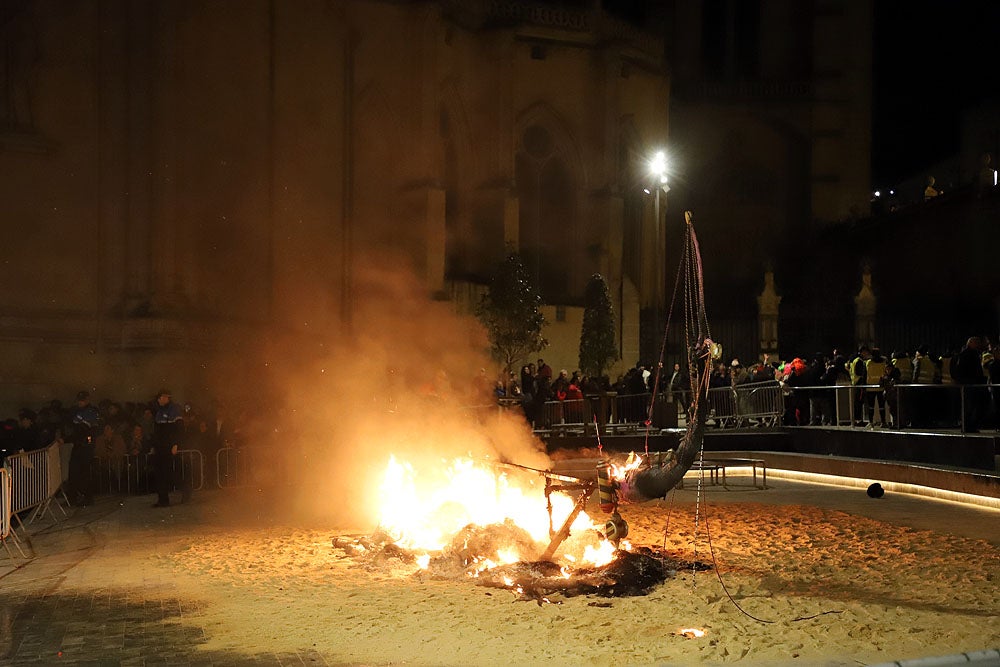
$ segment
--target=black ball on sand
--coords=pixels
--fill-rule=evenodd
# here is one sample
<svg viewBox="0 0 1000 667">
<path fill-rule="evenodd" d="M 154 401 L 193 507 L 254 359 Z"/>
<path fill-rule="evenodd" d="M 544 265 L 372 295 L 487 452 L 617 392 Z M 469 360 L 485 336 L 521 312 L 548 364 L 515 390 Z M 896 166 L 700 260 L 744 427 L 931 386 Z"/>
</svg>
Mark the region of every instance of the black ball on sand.
<svg viewBox="0 0 1000 667">
<path fill-rule="evenodd" d="M 872 483 L 867 489 L 867 495 L 872 498 L 879 498 L 883 497 L 885 492 L 881 484 L 877 483 Z"/>
</svg>

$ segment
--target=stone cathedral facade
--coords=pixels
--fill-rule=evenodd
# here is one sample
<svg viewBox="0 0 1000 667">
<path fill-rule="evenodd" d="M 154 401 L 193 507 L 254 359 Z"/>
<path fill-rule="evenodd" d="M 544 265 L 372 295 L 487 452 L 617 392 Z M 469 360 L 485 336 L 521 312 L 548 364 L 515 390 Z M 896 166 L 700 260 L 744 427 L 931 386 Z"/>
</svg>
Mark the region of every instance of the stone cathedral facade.
<svg viewBox="0 0 1000 667">
<path fill-rule="evenodd" d="M 4 351 L 0 403 L 9 410 L 89 388 L 111 398 L 146 397 L 164 382 L 192 401 L 213 393 L 229 367 L 264 345 L 291 341 L 301 349 L 350 331 L 364 294 L 357 276 L 374 266 L 405 270 L 430 299 L 449 301 L 466 313 L 508 248 L 520 251 L 546 302 L 552 366 L 575 368 L 583 288 L 595 271 L 607 278 L 619 320 L 620 368 L 638 360 L 640 313 L 664 306 L 665 201 L 656 220 L 653 201 L 644 192 L 648 156 L 667 143 L 670 81 L 662 36 L 651 36 L 593 6 L 566 8 L 516 1 L 396 2 L 370 0 L 13 0 L 0 13 L 4 60 L 0 138 L 0 193 L 5 241 L 0 271 L 0 338 Z"/>
</svg>

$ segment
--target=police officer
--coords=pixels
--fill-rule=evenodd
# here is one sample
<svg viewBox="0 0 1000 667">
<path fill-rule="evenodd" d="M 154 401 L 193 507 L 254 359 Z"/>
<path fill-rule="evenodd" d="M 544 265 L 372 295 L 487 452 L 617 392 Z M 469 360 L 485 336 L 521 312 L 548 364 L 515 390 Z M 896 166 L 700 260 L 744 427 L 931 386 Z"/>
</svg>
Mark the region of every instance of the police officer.
<svg viewBox="0 0 1000 667">
<path fill-rule="evenodd" d="M 179 406 L 171 401 L 171 392 L 162 388 L 157 395 L 157 409 L 155 414 L 152 441 L 152 449 L 155 484 L 158 498 L 153 507 L 167 507 L 171 504 L 169 494 L 174 484 L 174 460 L 183 436 L 184 430 L 183 412 Z"/>
<path fill-rule="evenodd" d="M 73 504 L 81 506 L 90 505 L 93 501 L 93 483 L 91 471 L 92 462 L 95 454 L 94 441 L 100 429 L 100 416 L 97 408 L 90 403 L 90 393 L 82 389 L 76 396 L 77 405 L 72 414 L 71 422 L 72 436 L 72 446 L 69 464 L 69 486 L 71 494 L 70 499 Z"/>
</svg>

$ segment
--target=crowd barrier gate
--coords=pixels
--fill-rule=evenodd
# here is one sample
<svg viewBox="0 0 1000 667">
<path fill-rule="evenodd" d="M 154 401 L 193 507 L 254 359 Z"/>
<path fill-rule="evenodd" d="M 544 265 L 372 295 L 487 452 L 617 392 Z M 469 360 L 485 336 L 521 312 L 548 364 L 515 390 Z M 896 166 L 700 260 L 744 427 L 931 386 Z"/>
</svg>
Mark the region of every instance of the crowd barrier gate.
<svg viewBox="0 0 1000 667">
<path fill-rule="evenodd" d="M 146 494 L 156 492 L 152 479 L 153 457 L 149 453 L 116 457 L 102 457 L 93 459 L 91 466 L 92 481 L 95 492 L 138 494 Z M 190 482 L 192 491 L 204 489 L 205 480 L 204 457 L 201 451 L 194 449 L 179 449 L 173 461 L 174 469 L 174 485 Z"/>
<path fill-rule="evenodd" d="M 26 523 L 31 523 L 47 514 L 54 520 L 59 520 L 52 509 L 53 503 L 65 518 L 68 514 L 58 502 L 54 502 L 57 494 L 62 493 L 62 479 L 61 448 L 59 443 L 54 443 L 45 448 L 28 452 L 20 452 L 8 456 L 4 462 L 3 471 L 7 481 L 3 483 L 5 500 L 2 512 L 4 517 L 3 538 L 5 549 L 11 554 L 6 542 L 6 537 L 12 537 L 15 544 L 22 557 L 26 557 L 20 545 L 20 541 L 14 522 L 23 527 L 21 513 L 31 511 Z"/>
<path fill-rule="evenodd" d="M 708 419 L 713 420 L 716 426 L 722 428 L 751 426 L 775 426 L 779 424 L 784 410 L 784 394 L 782 386 L 775 382 L 738 384 L 732 387 L 721 387 L 711 388 L 707 391 L 708 403 Z"/>
<path fill-rule="evenodd" d="M 252 453 L 248 448 L 234 447 L 223 447 L 216 453 L 216 466 L 217 484 L 219 488 L 232 488 L 246 485 L 252 483 L 253 457 Z"/>
<path fill-rule="evenodd" d="M 48 514 L 54 520 L 59 520 L 52 510 L 54 497 L 62 491 L 61 447 L 59 443 L 54 443 L 45 448 L 28 452 L 21 452 L 8 456 L 4 464 L 11 477 L 12 489 L 11 513 L 16 516 L 27 510 L 33 510 L 28 519 L 28 524 Z M 68 516 L 58 502 L 54 505 L 64 516 Z"/>
<path fill-rule="evenodd" d="M 12 482 L 10 474 L 5 466 L 0 469 L 0 543 L 2 543 L 9 558 L 13 561 L 14 555 L 7 542 L 8 537 L 14 536 L 14 544 L 24 559 L 25 555 L 19 544 L 15 533 L 13 533 L 11 521 L 13 515 L 11 511 L 12 503 Z"/>
</svg>

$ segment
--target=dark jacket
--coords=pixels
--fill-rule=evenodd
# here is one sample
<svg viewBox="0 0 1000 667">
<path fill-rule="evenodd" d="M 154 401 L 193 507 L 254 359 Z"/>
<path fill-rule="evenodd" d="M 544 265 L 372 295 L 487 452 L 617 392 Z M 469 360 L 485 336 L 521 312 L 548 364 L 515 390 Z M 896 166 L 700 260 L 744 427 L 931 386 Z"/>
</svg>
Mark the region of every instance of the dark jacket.
<svg viewBox="0 0 1000 667">
<path fill-rule="evenodd" d="M 956 383 L 969 385 L 974 384 L 985 384 L 985 378 L 982 367 L 981 354 L 978 350 L 968 347 L 964 347 L 960 353 L 953 359 L 950 368 L 951 377 Z"/>
</svg>

